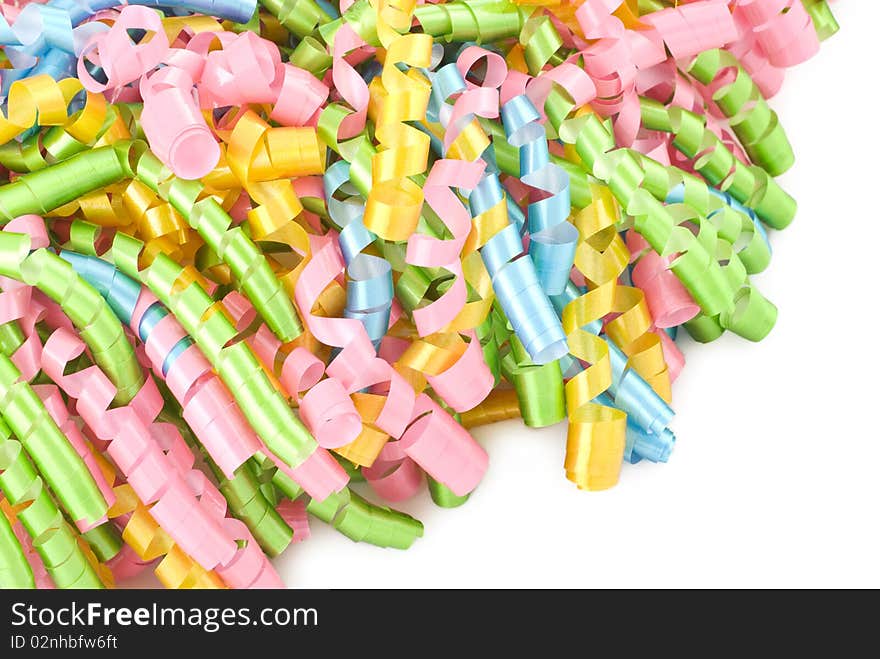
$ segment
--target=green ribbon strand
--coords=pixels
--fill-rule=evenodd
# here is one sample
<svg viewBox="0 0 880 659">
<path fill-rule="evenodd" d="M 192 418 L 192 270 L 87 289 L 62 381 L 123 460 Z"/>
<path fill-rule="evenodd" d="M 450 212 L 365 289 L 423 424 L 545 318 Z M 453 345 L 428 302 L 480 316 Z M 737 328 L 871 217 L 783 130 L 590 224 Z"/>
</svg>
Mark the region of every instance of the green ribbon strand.
<svg viewBox="0 0 880 659">
<path fill-rule="evenodd" d="M 19 216 L 27 214 L 45 215 L 55 209 L 90 193 L 134 175 L 131 164 L 146 147 L 144 143 L 123 141 L 112 145 L 89 150 L 75 155 L 63 161 L 22 176 L 13 183 L 0 187 L 0 226 Z"/>
<path fill-rule="evenodd" d="M 709 184 L 729 193 L 739 202 L 754 209 L 758 216 L 774 229 L 783 229 L 793 220 L 797 206 L 795 200 L 782 189 L 763 168 L 745 164 L 734 155 L 706 125 L 706 118 L 677 107 L 665 108 L 665 118 L 658 103 L 649 99 L 641 99 L 643 108 L 651 109 L 642 113 L 643 124 L 646 129 L 668 132 L 673 135 L 673 145 L 687 157 L 694 160 L 694 166 Z"/>
<path fill-rule="evenodd" d="M 35 589 L 34 575 L 22 549 L 5 514 L 0 511 L 0 589 Z M 0 491 L 0 498 L 4 497 Z"/>
<path fill-rule="evenodd" d="M 429 491 L 432 501 L 438 506 L 444 508 L 455 508 L 464 504 L 470 498 L 470 493 L 460 496 L 456 495 L 448 487 L 428 476 L 427 478 Z"/>
<path fill-rule="evenodd" d="M 724 72 L 736 71 L 735 79 L 718 89 L 713 95 L 713 100 L 729 120 L 729 124 L 751 160 L 772 176 L 777 176 L 788 170 L 794 163 L 795 157 L 790 143 L 776 113 L 771 109 L 755 83 L 733 55 L 726 50 L 714 49 L 703 53 L 693 60 L 686 71 L 703 85 L 708 85 Z"/>
<path fill-rule="evenodd" d="M 423 535 L 423 526 L 421 522 L 404 513 L 370 503 L 347 488 L 328 497 L 322 502 L 311 500 L 307 506 L 308 512 L 330 524 L 345 536 L 357 542 L 364 542 L 378 546 L 405 549 L 409 548 L 415 540 Z"/>
<path fill-rule="evenodd" d="M 292 341 L 302 333 L 302 326 L 289 296 L 276 276 L 263 253 L 244 232 L 241 227 L 233 227 L 232 219 L 212 197 L 199 199 L 205 187 L 198 181 L 185 181 L 174 176 L 152 153 L 146 152 L 138 161 L 136 170 L 137 178 L 162 198 L 169 202 L 230 268 L 245 294 L 277 337 L 284 342 Z"/>
<path fill-rule="evenodd" d="M 502 360 L 502 374 L 515 388 L 524 424 L 530 427 L 544 427 L 558 423 L 566 418 L 566 409 L 563 379 L 559 359 L 540 366 L 533 364 L 524 348 L 516 336 L 510 336 L 511 349 Z"/>
<path fill-rule="evenodd" d="M 94 523 L 107 513 L 107 504 L 85 464 L 64 436 L 30 385 L 23 381 L 19 371 L 7 356 L 0 354 L 0 415 L 20 440 L 24 448 L 33 460 L 72 519 Z M 12 492 L 4 487 L 7 495 L 12 496 Z"/>
<path fill-rule="evenodd" d="M 11 438 L 9 427 L 0 420 L 0 487 L 14 507 L 22 506 L 18 516 L 33 541 L 34 547 L 57 588 L 96 589 L 103 588 L 103 584 L 81 548 L 73 531 L 45 488 L 35 468 L 27 458 L 21 444 Z"/>
</svg>

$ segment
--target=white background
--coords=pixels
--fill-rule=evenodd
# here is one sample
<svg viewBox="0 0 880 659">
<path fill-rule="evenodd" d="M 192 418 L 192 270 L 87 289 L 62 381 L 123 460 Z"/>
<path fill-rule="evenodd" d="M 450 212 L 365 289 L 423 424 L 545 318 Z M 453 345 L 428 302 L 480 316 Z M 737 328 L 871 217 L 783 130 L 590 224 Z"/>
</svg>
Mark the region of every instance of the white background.
<svg viewBox="0 0 880 659">
<path fill-rule="evenodd" d="M 609 492 L 583 493 L 566 480 L 563 469 L 565 423 L 540 431 L 512 421 L 473 431 L 492 458 L 487 477 L 463 507 L 447 511 L 433 506 L 426 492 L 401 507 L 425 522 L 425 536 L 406 552 L 354 543 L 313 518 L 311 540 L 292 546 L 276 561 L 282 576 L 291 587 L 880 587 L 880 532 L 878 526 L 880 444 L 878 386 L 880 367 L 877 261 L 880 250 L 880 151 L 876 56 L 880 1 L 846 0 L 832 5 L 842 28 L 812 60 L 790 71 L 781 94 L 772 100 L 797 154 L 797 164 L 779 181 L 798 201 L 801 209 L 791 227 L 771 237 L 775 251 L 771 267 L 754 281 L 780 308 L 778 325 L 767 339 L 756 345 L 731 335 L 707 346 L 680 339 L 689 363 L 674 388 L 676 448 L 668 465 L 625 465 L 620 484 Z"/>
<path fill-rule="evenodd" d="M 449 511 L 435 507 L 426 493 L 403 507 L 425 523 L 425 536 L 404 552 L 354 543 L 314 519 L 310 541 L 290 547 L 276 562 L 287 584 L 298 587 L 880 587 L 880 477 L 880 431 L 877 424 L 880 366 L 877 261 L 880 250 L 880 151 L 876 56 L 880 1 L 846 0 L 832 5 L 842 28 L 813 59 L 790 71 L 782 91 L 772 102 L 796 151 L 797 163 L 779 182 L 800 202 L 797 218 L 785 231 L 773 234 L 774 255 L 770 268 L 754 280 L 780 310 L 778 325 L 767 339 L 756 345 L 731 335 L 707 346 L 681 339 L 688 362 L 674 389 L 676 447 L 668 464 L 625 465 L 619 486 L 603 493 L 580 492 L 564 476 L 565 423 L 539 431 L 512 421 L 473 431 L 491 456 L 487 477 L 465 505 Z"/>
</svg>

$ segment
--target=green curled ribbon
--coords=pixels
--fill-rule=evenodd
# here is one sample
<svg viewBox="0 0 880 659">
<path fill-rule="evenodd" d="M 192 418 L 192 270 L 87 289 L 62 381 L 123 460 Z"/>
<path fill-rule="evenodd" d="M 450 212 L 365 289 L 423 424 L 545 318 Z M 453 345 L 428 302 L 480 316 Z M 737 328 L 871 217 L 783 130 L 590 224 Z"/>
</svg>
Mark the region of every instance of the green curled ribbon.
<svg viewBox="0 0 880 659">
<path fill-rule="evenodd" d="M 0 415 L 20 440 L 28 455 L 32 458 L 65 509 L 73 520 L 94 523 L 106 515 L 108 506 L 86 466 L 62 433 L 30 385 L 22 380 L 21 374 L 10 359 L 0 353 Z M 8 496 L 13 494 L 4 487 Z"/>
<path fill-rule="evenodd" d="M 663 0 L 638 0 L 639 15 L 644 15 L 665 9 L 666 8 L 673 5 L 666 3 L 665 5 Z"/>
<path fill-rule="evenodd" d="M 839 26 L 826 0 L 802 0 L 805 8 L 810 15 L 815 29 L 820 40 L 824 41 L 832 36 L 839 30 Z"/>
<path fill-rule="evenodd" d="M 340 492 L 332 494 L 323 501 L 311 500 L 307 506 L 307 511 L 332 526 L 339 532 L 356 542 L 364 542 L 378 546 L 405 549 L 409 548 L 416 539 L 423 536 L 423 524 L 406 513 L 373 504 L 346 487 Z M 303 494 L 302 489 L 285 474 L 279 470 L 273 474 L 272 482 L 287 498 L 294 500 Z"/>
<path fill-rule="evenodd" d="M 331 17 L 313 0 L 259 0 L 259 4 L 277 18 L 286 29 L 301 39 L 314 33 L 317 28 L 331 21 Z"/>
<path fill-rule="evenodd" d="M 110 146 L 102 147 L 78 153 L 65 160 L 22 176 L 13 183 L 0 187 L 0 226 L 21 215 L 30 214 L 44 215 L 91 192 L 95 191 L 134 175 L 132 165 L 146 148 L 146 143 L 123 141 Z"/>
<path fill-rule="evenodd" d="M 517 37 L 536 7 L 521 6 L 507 0 L 458 0 L 450 3 L 420 5 L 415 8 L 414 15 L 424 32 L 436 38 L 447 41 L 484 43 Z"/>
<path fill-rule="evenodd" d="M 0 488 L 14 507 L 23 506 L 17 515 L 33 541 L 33 545 L 57 588 L 100 589 L 104 586 L 79 544 L 75 533 L 71 528 L 45 488 L 33 465 L 26 456 L 21 443 L 10 438 L 10 428 L 0 420 Z"/>
<path fill-rule="evenodd" d="M 332 66 L 332 57 L 327 53 L 326 49 L 319 40 L 311 36 L 306 36 L 300 41 L 291 54 L 289 58 L 290 63 L 315 75 L 318 79 L 322 79 L 327 70 Z"/>
<path fill-rule="evenodd" d="M 672 165 L 666 166 L 633 150 L 627 151 L 639 161 L 644 173 L 642 187 L 649 191 L 659 202 L 668 199 L 672 191 L 680 185 L 683 189 L 682 202 L 716 225 L 719 237 L 734 249 L 748 274 L 762 272 L 770 263 L 771 253 L 769 244 L 762 233 L 756 230 L 756 226 L 752 219 L 741 211 L 725 203 L 718 195 L 712 194 L 706 183 L 701 179 Z"/>
<path fill-rule="evenodd" d="M 86 541 L 98 560 L 105 563 L 113 558 L 122 550 L 123 542 L 120 534 L 111 522 L 107 522 L 81 534 L 82 539 Z"/>
<path fill-rule="evenodd" d="M 530 74 L 536 77 L 548 63 L 560 64 L 563 59 L 554 57 L 563 44 L 562 39 L 549 17 L 545 15 L 531 17 L 525 24 L 519 35 L 520 42 L 523 46 L 523 55 Z"/>
<path fill-rule="evenodd" d="M 700 258 L 700 253 L 690 251 L 695 235 L 684 225 L 691 223 L 698 227 L 696 241 L 705 248 L 705 253 L 710 254 L 715 250 L 716 263 L 726 280 L 728 290 L 735 291 L 732 305 L 719 310 L 716 321 L 721 328 L 730 330 L 747 339 L 758 341 L 769 333 L 775 323 L 777 314 L 776 307 L 760 294 L 748 279 L 748 273 L 745 266 L 733 249 L 731 242 L 719 239 L 717 225 L 696 212 L 688 204 L 671 204 L 666 208 L 675 219 L 676 226 L 672 230 L 666 249 L 667 254 L 681 253 L 669 268 L 679 276 L 685 287 L 699 285 L 693 279 L 695 274 L 705 270 L 705 264 L 691 257 Z M 711 317 L 716 314 L 707 314 L 701 304 L 705 315 Z M 725 228 L 722 221 L 721 228 Z"/>
<path fill-rule="evenodd" d="M 0 325 L 0 352 L 8 356 L 12 356 L 25 341 L 25 336 L 16 322 L 7 322 Z"/>
<path fill-rule="evenodd" d="M 769 244 L 760 233 L 756 232 L 752 219 L 741 211 L 731 207 L 716 195 L 711 194 L 708 185 L 701 179 L 673 165 L 664 165 L 632 149 L 621 149 L 637 159 L 644 175 L 641 186 L 653 195 L 658 202 L 665 202 L 674 188 L 681 184 L 685 186 L 685 203 L 704 216 L 710 217 L 717 223 L 722 220 L 727 229 L 719 229 L 719 235 L 737 247 L 737 251 L 750 274 L 763 271 L 769 264 L 770 258 Z M 565 168 L 569 173 L 571 181 L 572 206 L 582 209 L 592 201 L 589 183 L 592 176 L 577 164 L 551 155 L 551 161 Z M 564 130 L 570 125 L 567 118 L 576 106 L 564 90 L 555 86 L 548 96 L 545 106 L 545 111 L 552 125 L 559 130 Z M 506 173 L 514 175 L 519 163 L 512 161 L 513 149 L 504 146 L 503 141 L 494 140 L 499 167 Z M 650 113 L 659 106 L 660 116 L 655 115 L 654 121 L 662 121 L 665 116 L 665 107 L 643 98 L 642 111 Z M 491 127 L 494 136 L 504 136 L 501 127 L 494 123 Z M 739 234 L 735 231 L 738 224 Z"/>
<path fill-rule="evenodd" d="M 144 381 L 142 371 L 120 322 L 98 292 L 76 274 L 72 267 L 58 256 L 44 248 L 29 252 L 30 244 L 29 235 L 0 232 L 0 274 L 13 278 L 36 287 L 60 305 L 65 314 L 69 317 L 90 349 L 95 362 L 104 370 L 117 389 L 115 401 L 121 404 L 127 404 L 142 386 Z"/>
<path fill-rule="evenodd" d="M 52 126 L 37 132 L 20 142 L 12 140 L 0 146 L 0 164 L 14 172 L 33 172 L 47 167 L 55 163 L 66 160 L 92 147 L 114 124 L 121 117 L 120 109 L 108 103 L 102 125 L 88 144 L 74 137 L 61 126 Z"/>
<path fill-rule="evenodd" d="M 503 375 L 513 386 L 516 392 L 523 421 L 528 427 L 543 427 L 555 424 L 566 418 L 566 408 L 563 377 L 559 359 L 540 366 L 532 364 L 527 352 L 517 337 L 512 334 L 510 351 L 503 357 L 501 365 Z"/>
<path fill-rule="evenodd" d="M 34 575 L 21 547 L 5 514 L 0 510 L 0 589 L 35 589 Z M 0 499 L 4 495 L 0 491 Z"/>
<path fill-rule="evenodd" d="M 790 143 L 776 113 L 770 107 L 751 77 L 729 51 L 714 49 L 702 53 L 691 62 L 687 69 L 688 73 L 702 84 L 709 85 L 723 73 L 736 71 L 733 80 L 719 88 L 711 97 L 729 120 L 729 124 L 751 160 L 772 176 L 777 176 L 785 172 L 793 165 L 795 157 Z"/>
<path fill-rule="evenodd" d="M 345 536 L 357 542 L 364 542 L 378 546 L 405 549 L 409 548 L 415 540 L 423 535 L 423 526 L 421 522 L 404 513 L 370 503 L 347 488 L 339 492 L 332 494 L 320 503 L 312 499 L 307 506 L 308 512 L 330 524 Z"/>
<path fill-rule="evenodd" d="M 391 547 L 399 549 L 407 549 L 415 540 L 423 535 L 423 524 L 408 514 L 385 507 L 378 506 L 361 497 L 348 488 L 330 496 L 322 502 L 311 500 L 307 507 L 308 511 L 350 539 L 382 547 Z M 275 469 L 272 476 L 272 483 L 282 495 L 294 501 L 303 494 L 302 488 L 280 470 Z M 353 471 L 346 467 L 353 481 L 362 481 L 363 477 L 360 471 Z M 350 506 L 355 506 L 352 510 L 345 511 Z"/>
<path fill-rule="evenodd" d="M 462 505 L 470 498 L 470 493 L 460 496 L 457 495 L 453 492 L 448 487 L 428 476 L 427 478 L 429 493 L 433 502 L 438 506 L 444 508 L 454 508 Z"/>
<path fill-rule="evenodd" d="M 279 555 L 290 543 L 293 537 L 293 531 L 280 516 L 265 495 L 253 472 L 250 464 L 246 463 L 237 469 L 232 479 L 224 478 L 219 470 L 212 467 L 219 483 L 218 488 L 228 502 L 231 513 L 246 524 L 266 554 L 271 557 Z"/>
<path fill-rule="evenodd" d="M 753 209 L 761 219 L 774 229 L 783 229 L 793 220 L 797 206 L 796 201 L 782 189 L 762 167 L 747 165 L 739 160 L 706 125 L 706 118 L 678 107 L 665 108 L 654 100 L 642 98 L 642 116 L 644 128 L 672 133 L 674 146 L 688 158 L 694 160 L 694 167 L 710 184 L 728 193 L 739 202 Z"/>
<path fill-rule="evenodd" d="M 145 152 L 138 160 L 136 166 L 136 177 L 164 200 L 169 202 L 201 236 L 212 250 L 229 266 L 245 294 L 277 337 L 284 342 L 291 341 L 302 333 L 302 327 L 290 298 L 272 269 L 264 254 L 240 227 L 233 227 L 231 218 L 213 197 L 199 198 L 203 193 L 204 185 L 197 181 L 187 181 L 176 177 L 151 152 Z"/>
<path fill-rule="evenodd" d="M 562 113 L 548 114 L 549 120 L 558 122 L 557 131 L 564 142 L 573 145 L 587 171 L 607 185 L 626 213 L 634 218 L 634 227 L 660 255 L 678 254 L 670 268 L 680 279 L 708 318 L 718 327 L 728 329 L 750 340 L 760 340 L 771 330 L 776 316 L 776 308 L 741 277 L 744 268 L 741 263 L 731 262 L 723 269 L 719 259 L 728 259 L 733 253 L 729 248 L 719 253 L 716 229 L 699 217 L 693 209 L 681 208 L 673 212 L 644 187 L 646 175 L 640 159 L 627 149 L 616 149 L 612 132 L 597 116 L 592 114 L 565 120 Z M 700 234 L 696 235 L 680 223 L 697 220 Z M 705 332 L 700 336 L 710 340 L 711 333 Z"/>
<path fill-rule="evenodd" d="M 381 46 L 377 31 L 377 18 L 375 9 L 368 0 L 356 0 L 344 13 L 341 17 L 324 24 L 318 28 L 318 35 L 332 50 L 335 34 L 344 23 L 350 25 L 355 32 L 368 44 L 374 46 Z"/>
<path fill-rule="evenodd" d="M 497 386 L 501 376 L 501 357 L 500 348 L 510 335 L 506 330 L 506 322 L 503 330 L 496 327 L 502 323 L 494 307 L 485 320 L 475 328 L 476 335 L 481 344 L 484 360 L 493 375 Z"/>
</svg>

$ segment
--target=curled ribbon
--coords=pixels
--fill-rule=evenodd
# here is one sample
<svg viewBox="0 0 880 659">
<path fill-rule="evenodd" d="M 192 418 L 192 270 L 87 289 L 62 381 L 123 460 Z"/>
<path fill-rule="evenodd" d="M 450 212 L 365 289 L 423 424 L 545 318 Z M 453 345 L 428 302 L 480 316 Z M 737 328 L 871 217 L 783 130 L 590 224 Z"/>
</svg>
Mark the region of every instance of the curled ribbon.
<svg viewBox="0 0 880 659">
<path fill-rule="evenodd" d="M 33 465 L 26 456 L 20 443 L 10 438 L 10 429 L 0 420 L 0 488 L 11 504 L 17 508 L 17 515 L 32 539 L 33 545 L 56 586 L 60 588 L 102 588 L 103 584 L 86 557 L 73 532 L 44 486 Z"/>
<path fill-rule="evenodd" d="M 623 463 L 667 461 L 674 446 L 670 387 L 685 361 L 674 340 L 681 325 L 698 341 L 712 341 L 728 330 L 754 341 L 768 335 L 778 312 L 751 281 L 772 259 L 768 231 L 789 225 L 797 205 L 772 177 L 791 167 L 794 154 L 767 100 L 778 91 L 786 68 L 807 58 L 837 26 L 825 0 L 648 0 L 392 2 L 388 0 L 259 0 L 172 0 L 171 5 L 52 0 L 4 7 L 0 28 L 5 67 L 0 83 L 0 349 L 0 585 L 106 587 L 149 568 L 169 588 L 275 587 L 281 582 L 269 559 L 308 536 L 310 514 L 354 541 L 405 549 L 424 533 L 421 521 L 361 497 L 349 483 L 363 483 L 384 501 L 405 501 L 426 488 L 436 506 L 463 506 L 488 469 L 488 455 L 467 429 L 517 416 L 533 428 L 568 420 L 565 475 L 583 490 L 605 489 L 617 483 Z"/>
<path fill-rule="evenodd" d="M 730 123 L 750 159 L 772 176 L 781 174 L 791 167 L 794 161 L 794 153 L 776 114 L 769 106 L 757 86 L 735 58 L 727 51 L 716 49 L 703 52 L 691 62 L 687 72 L 702 84 L 707 86 L 712 99 Z"/>
</svg>

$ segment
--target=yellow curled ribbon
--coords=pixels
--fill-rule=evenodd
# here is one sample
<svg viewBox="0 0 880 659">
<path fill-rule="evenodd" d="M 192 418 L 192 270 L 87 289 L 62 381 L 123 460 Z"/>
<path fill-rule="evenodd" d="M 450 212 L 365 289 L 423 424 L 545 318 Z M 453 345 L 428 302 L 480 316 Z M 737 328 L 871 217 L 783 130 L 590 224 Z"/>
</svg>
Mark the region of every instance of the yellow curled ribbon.
<svg viewBox="0 0 880 659">
<path fill-rule="evenodd" d="M 569 425 L 565 466 L 567 477 L 583 489 L 595 490 L 612 487 L 618 481 L 626 440 L 626 415 L 620 410 L 590 402 L 612 384 L 612 374 L 608 346 L 604 340 L 582 328 L 611 314 L 620 314 L 605 325 L 607 335 L 629 358 L 627 366 L 635 369 L 667 402 L 671 396 L 671 385 L 658 336 L 648 332 L 651 319 L 643 293 L 639 289 L 618 284 L 618 279 L 629 263 L 629 253 L 618 232 L 619 209 L 609 187 L 591 183 L 592 202 L 576 214 L 574 219 L 580 238 L 575 257 L 575 265 L 591 286 L 591 290 L 570 302 L 563 311 L 562 320 L 572 355 L 590 365 L 566 383 L 565 388 Z"/>
<path fill-rule="evenodd" d="M 397 29 L 408 29 L 414 2 L 394 4 L 379 0 L 374 0 L 377 11 L 377 32 L 386 50 L 382 74 L 371 81 L 368 115 L 375 123 L 375 136 L 380 148 L 372 158 L 372 187 L 366 201 L 363 224 L 384 240 L 399 241 L 407 239 L 417 227 L 424 199 L 422 189 L 408 177 L 423 173 L 427 169 L 430 137 L 404 122 L 424 121 L 431 90 L 430 82 L 416 67 L 430 67 L 433 38 L 426 34 L 398 34 Z M 409 67 L 404 74 L 397 65 Z"/>
<path fill-rule="evenodd" d="M 618 279 L 629 263 L 630 254 L 618 232 L 617 224 L 620 210 L 608 186 L 592 184 L 593 202 L 575 215 L 574 222 L 581 237 L 575 256 L 575 265 L 593 287 L 587 294 L 572 301 L 564 311 L 563 322 L 565 326 L 565 314 L 574 315 L 578 321 L 578 328 L 613 313 L 618 315 L 605 325 L 607 336 L 629 357 L 627 367 L 635 369 L 667 403 L 671 401 L 671 384 L 659 337 L 649 331 L 652 321 L 643 292 L 636 287 L 618 285 Z"/>
<path fill-rule="evenodd" d="M 164 556 L 154 570 L 157 577 L 165 587 L 175 589 L 226 588 L 214 571 L 207 571 L 181 550 L 151 516 L 148 509 L 138 497 L 130 485 L 124 484 L 115 487 L 116 502 L 107 515 L 112 519 L 128 514 L 129 518 L 123 530 L 123 539 L 142 560 L 151 561 Z"/>
</svg>

